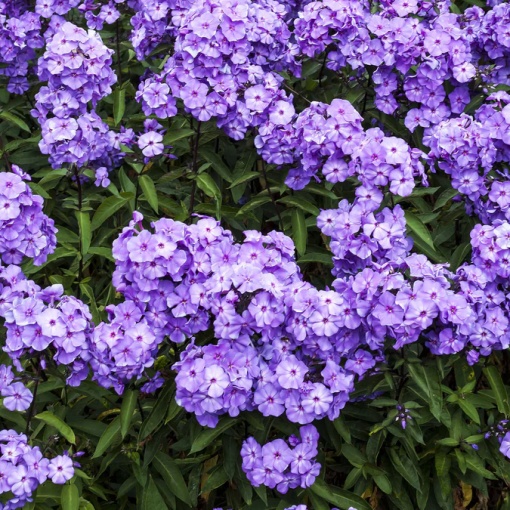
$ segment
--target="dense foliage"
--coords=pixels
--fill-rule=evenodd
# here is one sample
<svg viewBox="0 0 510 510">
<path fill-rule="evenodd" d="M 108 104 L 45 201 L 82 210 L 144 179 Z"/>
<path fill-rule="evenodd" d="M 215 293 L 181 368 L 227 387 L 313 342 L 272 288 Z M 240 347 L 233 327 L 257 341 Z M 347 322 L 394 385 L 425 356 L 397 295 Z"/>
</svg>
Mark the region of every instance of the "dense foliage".
<svg viewBox="0 0 510 510">
<path fill-rule="evenodd" d="M 0 361 L 0 509 L 144 509 L 413 510 L 510 509 L 510 4 L 502 1 L 356 0 L 5 0 L 0 1 L 0 294 L 2 353 Z"/>
</svg>

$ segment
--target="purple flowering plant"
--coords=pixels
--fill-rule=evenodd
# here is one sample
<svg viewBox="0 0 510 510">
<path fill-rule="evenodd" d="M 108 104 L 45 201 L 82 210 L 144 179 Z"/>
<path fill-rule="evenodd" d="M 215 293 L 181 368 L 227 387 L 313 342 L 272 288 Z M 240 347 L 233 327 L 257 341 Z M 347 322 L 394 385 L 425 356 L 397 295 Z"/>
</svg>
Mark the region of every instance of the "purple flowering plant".
<svg viewBox="0 0 510 510">
<path fill-rule="evenodd" d="M 1 0 L 0 5 L 0 390 L 0 508 L 80 509 L 103 508 L 345 510 L 509 508 L 510 495 L 510 6 L 505 1 L 357 0 Z"/>
</svg>

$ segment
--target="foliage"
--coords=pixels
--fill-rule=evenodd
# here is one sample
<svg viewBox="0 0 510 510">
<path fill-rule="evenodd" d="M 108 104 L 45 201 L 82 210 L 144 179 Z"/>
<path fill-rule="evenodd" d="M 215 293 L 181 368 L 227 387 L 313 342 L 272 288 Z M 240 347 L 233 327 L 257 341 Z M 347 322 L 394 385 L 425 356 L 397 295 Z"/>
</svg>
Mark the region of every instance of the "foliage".
<svg viewBox="0 0 510 510">
<path fill-rule="evenodd" d="M 0 379 L 3 456 L 18 432 L 17 459 L 41 450 L 48 475 L 10 492 L 25 460 L 12 460 L 17 469 L 0 482 L 5 508 L 84 510 L 97 509 L 288 509 L 300 504 L 315 509 L 510 509 L 510 392 L 508 251 L 510 131 L 509 31 L 510 8 L 503 2 L 351 2 L 325 0 L 314 2 L 171 0 L 5 2 L 1 3 L 0 149 L 2 169 L 0 207 L 2 352 Z M 186 362 L 216 373 L 224 386 L 197 390 L 189 381 Z M 148 276 L 143 244 L 158 241 L 168 260 L 156 276 Z M 263 478 L 270 446 L 283 449 L 288 464 Z M 320 395 L 297 419 L 290 410 L 292 402 L 314 391 Z M 251 289 L 234 277 L 249 267 L 255 281 L 273 282 L 274 294 L 261 284 Z M 310 465 L 296 475 L 289 461 L 302 443 Z M 221 316 L 228 305 L 244 320 L 237 330 Z M 55 469 L 72 458 L 75 466 L 64 478 L 53 478 Z M 265 382 L 274 395 L 275 410 L 260 396 Z M 273 316 L 255 316 L 264 297 Z M 242 403 L 226 399 L 227 388 L 242 393 Z M 413 312 L 413 299 L 426 304 L 425 316 Z M 250 261 L 241 254 L 253 248 L 262 263 Z M 286 379 L 289 362 L 299 374 L 297 382 Z M 203 285 L 201 298 L 191 299 L 191 285 Z M 352 292 L 367 274 L 367 289 Z M 40 319 L 26 320 L 28 306 Z M 229 282 L 224 289 L 218 282 L 220 273 Z M 388 319 L 388 306 L 401 314 Z M 105 331 L 118 336 L 108 344 Z M 249 447 L 258 454 L 250 464 Z"/>
</svg>

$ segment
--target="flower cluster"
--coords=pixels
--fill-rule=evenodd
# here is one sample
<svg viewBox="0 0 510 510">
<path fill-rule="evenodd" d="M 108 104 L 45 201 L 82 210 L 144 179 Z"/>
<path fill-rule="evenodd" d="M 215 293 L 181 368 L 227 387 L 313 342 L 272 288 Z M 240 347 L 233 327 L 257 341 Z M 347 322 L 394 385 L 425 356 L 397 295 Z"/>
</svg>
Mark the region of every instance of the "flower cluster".
<svg viewBox="0 0 510 510">
<path fill-rule="evenodd" d="M 117 306 L 109 306 L 107 310 L 110 318 L 110 323 L 100 323 L 94 330 L 91 336 L 90 347 L 85 358 L 91 366 L 93 377 L 101 386 L 107 388 L 113 386 L 120 395 L 123 391 L 125 383 L 142 376 L 146 368 L 152 366 L 157 349 L 163 338 L 155 335 L 137 305 L 131 301 L 126 301 Z"/>
<path fill-rule="evenodd" d="M 72 459 L 67 455 L 60 455 L 51 459 L 45 458 L 38 447 L 31 447 L 28 443 L 27 435 L 17 433 L 13 430 L 0 430 L 0 494 L 11 493 L 12 497 L 1 507 L 6 510 L 13 510 L 24 507 L 32 501 L 32 495 L 38 486 L 49 480 L 56 484 L 63 484 L 74 476 L 74 468 Z"/>
<path fill-rule="evenodd" d="M 4 349 L 15 362 L 25 355 L 43 352 L 49 349 L 57 363 L 71 366 L 72 372 L 68 379 L 68 384 L 77 385 L 88 376 L 88 368 L 85 362 L 89 348 L 88 336 L 91 325 L 91 316 L 86 305 L 73 296 L 63 295 L 62 285 L 55 285 L 42 289 L 32 281 L 27 279 L 18 266 L 0 267 L 1 294 L 0 316 L 4 318 L 7 332 Z M 18 368 L 22 369 L 18 362 Z"/>
<path fill-rule="evenodd" d="M 11 93 L 22 94 L 30 88 L 28 78 L 30 61 L 34 60 L 36 56 L 36 50 L 43 47 L 44 41 L 40 34 L 41 24 L 38 16 L 26 9 L 23 1 L 10 1 L 0 2 L 0 63 L 3 64 L 0 69 L 0 75 L 9 77 L 9 82 L 6 89 Z"/>
<path fill-rule="evenodd" d="M 42 125 L 42 139 L 39 145 L 42 153 L 50 155 L 49 160 L 53 167 L 57 168 L 65 164 L 74 164 L 79 168 L 91 164 L 96 168 L 113 168 L 123 153 L 118 149 L 120 143 L 129 144 L 133 135 L 130 131 L 118 133 L 113 133 L 94 110 L 89 111 L 88 103 L 94 107 L 100 99 L 112 93 L 111 87 L 116 81 L 116 77 L 111 68 L 113 50 L 108 49 L 103 43 L 99 35 L 92 30 L 86 31 L 69 22 L 59 23 L 52 17 L 45 54 L 38 61 L 38 75 L 41 81 L 47 82 L 36 95 L 36 108 L 31 111 Z"/>
<path fill-rule="evenodd" d="M 281 493 L 286 493 L 290 489 L 300 487 L 305 488 L 311 486 L 320 472 L 321 466 L 315 459 L 318 453 L 318 443 L 319 435 L 316 428 L 312 425 L 300 427 L 300 438 L 291 435 L 287 444 L 282 438 L 271 441 L 262 446 L 252 437 L 244 441 L 241 453 L 243 470 L 251 484 L 256 487 L 263 485 L 270 488 L 275 488 Z"/>
<path fill-rule="evenodd" d="M 167 336 L 175 342 L 180 342 L 212 327 L 219 344 L 201 347 L 190 343 L 177 364 L 177 401 L 188 410 L 194 412 L 201 423 L 214 426 L 222 413 L 237 415 L 241 410 L 257 408 L 266 416 L 277 416 L 286 412 L 289 420 L 304 424 L 327 415 L 334 418 L 343 407 L 353 386 L 354 373 L 363 374 L 364 370 L 357 367 L 355 371 L 345 370 L 331 360 L 331 355 L 339 362 L 342 354 L 355 356 L 346 345 L 335 354 L 329 338 L 339 330 L 340 321 L 328 322 L 329 316 L 340 311 L 344 302 L 340 295 L 331 291 L 320 291 L 303 282 L 293 256 L 294 247 L 291 241 L 281 234 L 273 232 L 264 237 L 259 232 L 246 232 L 246 241 L 241 244 L 234 243 L 230 233 L 223 230 L 215 220 L 205 218 L 189 226 L 165 218 L 154 223 L 154 234 L 145 229 L 139 230 L 141 217 L 137 215 L 115 242 L 113 252 L 117 262 L 113 283 L 128 299 L 137 303 L 156 336 Z M 347 330 L 356 328 L 356 322 L 346 318 Z M 304 313 L 311 318 L 308 322 L 302 318 Z"/>
<path fill-rule="evenodd" d="M 493 85 L 508 84 L 508 5 L 498 5 L 486 13 L 478 7 L 469 8 L 462 15 L 449 12 L 449 2 L 427 2 L 406 1 L 380 2 L 320 0 L 306 3 L 295 23 L 295 35 L 301 51 L 310 58 L 326 50 L 327 67 L 338 71 L 349 65 L 358 75 L 354 77 L 362 87 L 367 78 L 374 85 L 375 99 L 374 104 L 382 113 L 393 114 L 398 108 L 406 114 L 406 126 L 412 131 L 418 126 L 425 127 L 439 123 L 452 115 L 461 113 L 472 98 L 469 85 L 480 77 Z"/>
<path fill-rule="evenodd" d="M 165 30 L 173 41 L 175 51 L 167 60 L 161 74 L 150 76 L 140 84 L 137 96 L 146 114 L 154 113 L 162 119 L 176 114 L 176 99 L 181 99 L 185 110 L 202 122 L 216 117 L 220 126 L 234 139 L 241 139 L 249 127 L 261 122 L 261 114 L 278 99 L 285 96 L 279 89 L 282 78 L 275 71 L 290 67 L 297 71 L 289 41 L 290 32 L 284 20 L 285 8 L 275 0 L 263 0 L 256 2 L 245 0 L 215 2 L 210 0 L 197 0 L 192 3 L 184 2 L 176 6 L 170 13 L 166 1 L 157 12 L 150 2 L 144 9 L 149 12 L 149 19 L 155 19 L 156 23 L 148 29 L 145 15 L 140 13 L 132 19 L 137 28 L 133 35 L 133 43 L 136 50 L 138 41 L 143 44 L 143 54 L 151 47 L 150 39 L 139 37 L 151 29 L 159 31 L 164 21 Z"/>
<path fill-rule="evenodd" d="M 36 266 L 44 263 L 48 255 L 53 252 L 56 245 L 56 231 L 53 220 L 46 216 L 43 212 L 43 200 L 39 195 L 34 195 L 26 181 L 31 178 L 18 167 L 12 164 L 12 172 L 6 172 L 0 173 L 0 246 L 1 260 L 7 264 L 20 264 L 25 256 L 33 259 Z"/>
<path fill-rule="evenodd" d="M 32 394 L 29 389 L 25 387 L 23 383 L 16 381 L 15 383 L 15 375 L 13 372 L 11 367 L 4 365 L 0 365 L 0 392 L 3 398 L 3 405 L 11 411 L 24 411 L 28 409 L 33 399 Z"/>
<path fill-rule="evenodd" d="M 474 118 L 466 115 L 443 122 L 426 131 L 424 141 L 431 149 L 429 155 L 433 161 L 437 161 L 437 166 L 452 177 L 452 186 L 467 198 L 467 211 L 476 213 L 485 224 L 497 220 L 510 219 L 510 200 L 506 197 L 510 191 L 507 172 L 501 164 L 510 162 L 510 95 L 504 91 L 489 95 L 488 102 L 477 110 Z"/>
<path fill-rule="evenodd" d="M 355 175 L 362 184 L 356 191 L 358 197 L 363 198 L 369 196 L 371 201 L 381 203 L 383 194 L 378 189 L 388 186 L 391 193 L 406 196 L 412 193 L 415 183 L 414 178 L 420 176 L 424 180 L 424 167 L 419 160 L 423 155 L 420 150 L 410 148 L 405 141 L 396 137 L 387 137 L 380 128 L 372 128 L 364 131 L 361 124 L 362 117 L 347 100 L 335 99 L 329 105 L 315 101 L 293 120 L 294 111 L 282 104 L 283 115 L 288 115 L 282 120 L 274 119 L 272 115 L 259 129 L 255 143 L 265 161 L 276 164 L 291 163 L 297 165 L 289 172 L 286 182 L 292 189 L 302 189 L 320 170 L 328 181 L 333 183 L 342 182 Z M 292 120 L 291 126 L 286 125 Z"/>
</svg>

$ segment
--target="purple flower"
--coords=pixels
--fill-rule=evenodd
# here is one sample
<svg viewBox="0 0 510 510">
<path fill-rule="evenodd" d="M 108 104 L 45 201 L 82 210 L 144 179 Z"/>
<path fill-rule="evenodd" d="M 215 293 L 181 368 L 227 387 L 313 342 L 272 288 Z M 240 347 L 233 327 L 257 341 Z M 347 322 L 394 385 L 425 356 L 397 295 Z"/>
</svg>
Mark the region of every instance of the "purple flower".
<svg viewBox="0 0 510 510">
<path fill-rule="evenodd" d="M 63 484 L 69 480 L 74 476 L 74 470 L 73 463 L 72 459 L 68 456 L 64 455 L 60 455 L 50 460 L 48 467 L 48 476 L 52 481 L 54 483 L 59 484 Z"/>
</svg>

